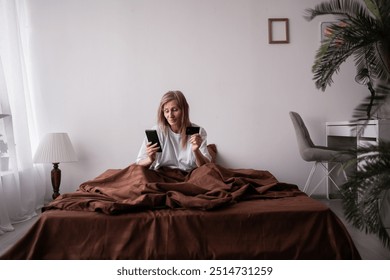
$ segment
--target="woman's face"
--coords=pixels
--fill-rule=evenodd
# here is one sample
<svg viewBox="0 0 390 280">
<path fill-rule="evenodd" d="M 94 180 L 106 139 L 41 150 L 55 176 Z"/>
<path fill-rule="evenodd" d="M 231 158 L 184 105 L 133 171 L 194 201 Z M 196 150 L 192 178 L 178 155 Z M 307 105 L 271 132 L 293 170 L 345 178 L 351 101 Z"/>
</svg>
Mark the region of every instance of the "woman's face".
<svg viewBox="0 0 390 280">
<path fill-rule="evenodd" d="M 182 111 L 179 107 L 177 103 L 177 101 L 173 100 L 164 104 L 163 108 L 164 116 L 166 119 L 171 128 L 174 132 L 179 132 L 181 124 Z"/>
</svg>

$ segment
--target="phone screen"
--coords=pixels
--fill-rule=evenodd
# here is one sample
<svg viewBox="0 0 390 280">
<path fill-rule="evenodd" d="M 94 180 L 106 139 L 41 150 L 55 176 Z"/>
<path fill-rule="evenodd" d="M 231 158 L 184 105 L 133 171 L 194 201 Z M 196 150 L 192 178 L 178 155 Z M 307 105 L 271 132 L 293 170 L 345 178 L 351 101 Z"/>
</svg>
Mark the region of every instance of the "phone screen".
<svg viewBox="0 0 390 280">
<path fill-rule="evenodd" d="M 145 130 L 146 135 L 149 143 L 150 141 L 153 144 L 158 143 L 159 148 L 158 152 L 162 152 L 162 147 L 158 137 L 157 131 L 155 130 Z"/>
</svg>

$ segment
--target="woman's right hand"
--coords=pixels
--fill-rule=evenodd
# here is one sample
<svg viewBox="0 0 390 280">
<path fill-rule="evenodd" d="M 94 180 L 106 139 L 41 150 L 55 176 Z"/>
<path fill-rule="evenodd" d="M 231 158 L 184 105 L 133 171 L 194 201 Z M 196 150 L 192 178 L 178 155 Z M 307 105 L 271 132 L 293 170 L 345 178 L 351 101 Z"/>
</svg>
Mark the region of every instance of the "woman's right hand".
<svg viewBox="0 0 390 280">
<path fill-rule="evenodd" d="M 148 157 L 152 164 L 156 159 L 156 155 L 159 149 L 158 143 L 151 144 L 153 143 L 149 142 L 146 145 L 146 152 L 148 156 Z"/>
</svg>

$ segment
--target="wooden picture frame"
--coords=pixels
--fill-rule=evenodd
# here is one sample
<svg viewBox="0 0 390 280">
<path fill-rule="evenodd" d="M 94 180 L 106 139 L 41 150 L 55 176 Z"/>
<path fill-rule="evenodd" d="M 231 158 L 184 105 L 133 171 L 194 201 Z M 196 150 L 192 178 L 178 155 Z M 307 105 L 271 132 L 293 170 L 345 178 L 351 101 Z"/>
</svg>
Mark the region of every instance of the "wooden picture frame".
<svg viewBox="0 0 390 280">
<path fill-rule="evenodd" d="M 268 21 L 268 30 L 269 44 L 287 44 L 290 42 L 289 25 L 289 19 L 287 18 L 269 18 Z"/>
</svg>

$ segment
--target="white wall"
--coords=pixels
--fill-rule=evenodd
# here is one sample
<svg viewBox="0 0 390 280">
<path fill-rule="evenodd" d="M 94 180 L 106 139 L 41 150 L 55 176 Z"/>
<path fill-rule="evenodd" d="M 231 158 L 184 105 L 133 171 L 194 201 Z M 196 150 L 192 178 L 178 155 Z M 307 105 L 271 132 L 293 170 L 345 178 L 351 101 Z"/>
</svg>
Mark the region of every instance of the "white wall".
<svg viewBox="0 0 390 280">
<path fill-rule="evenodd" d="M 281 181 L 303 185 L 311 166 L 300 158 L 292 125 L 288 113 L 291 109 L 299 112 L 306 121 L 315 143 L 325 144 L 325 121 L 350 120 L 354 108 L 366 94 L 366 90 L 355 83 L 353 63 L 347 63 L 335 79 L 335 84 L 324 93 L 316 89 L 312 80 L 311 68 L 319 42 L 319 22 L 330 19 L 323 18 L 308 22 L 303 18 L 304 10 L 315 5 L 319 0 L 82 0 L 26 0 L 28 5 L 30 58 L 33 90 L 40 136 L 50 132 L 63 131 L 68 132 L 79 156 L 79 162 L 60 164 L 63 172 L 62 192 L 74 191 L 82 181 L 91 179 L 110 168 L 122 168 L 134 162 L 144 134 L 144 129 L 154 125 L 159 98 L 168 90 L 182 89 L 190 103 L 192 121 L 205 127 L 209 135 L 209 143 L 216 143 L 219 150 L 219 163 L 232 168 L 252 168 L 269 170 Z M 289 17 L 291 44 L 268 45 L 268 18 Z M 48 198 L 52 191 L 48 185 Z"/>
</svg>

